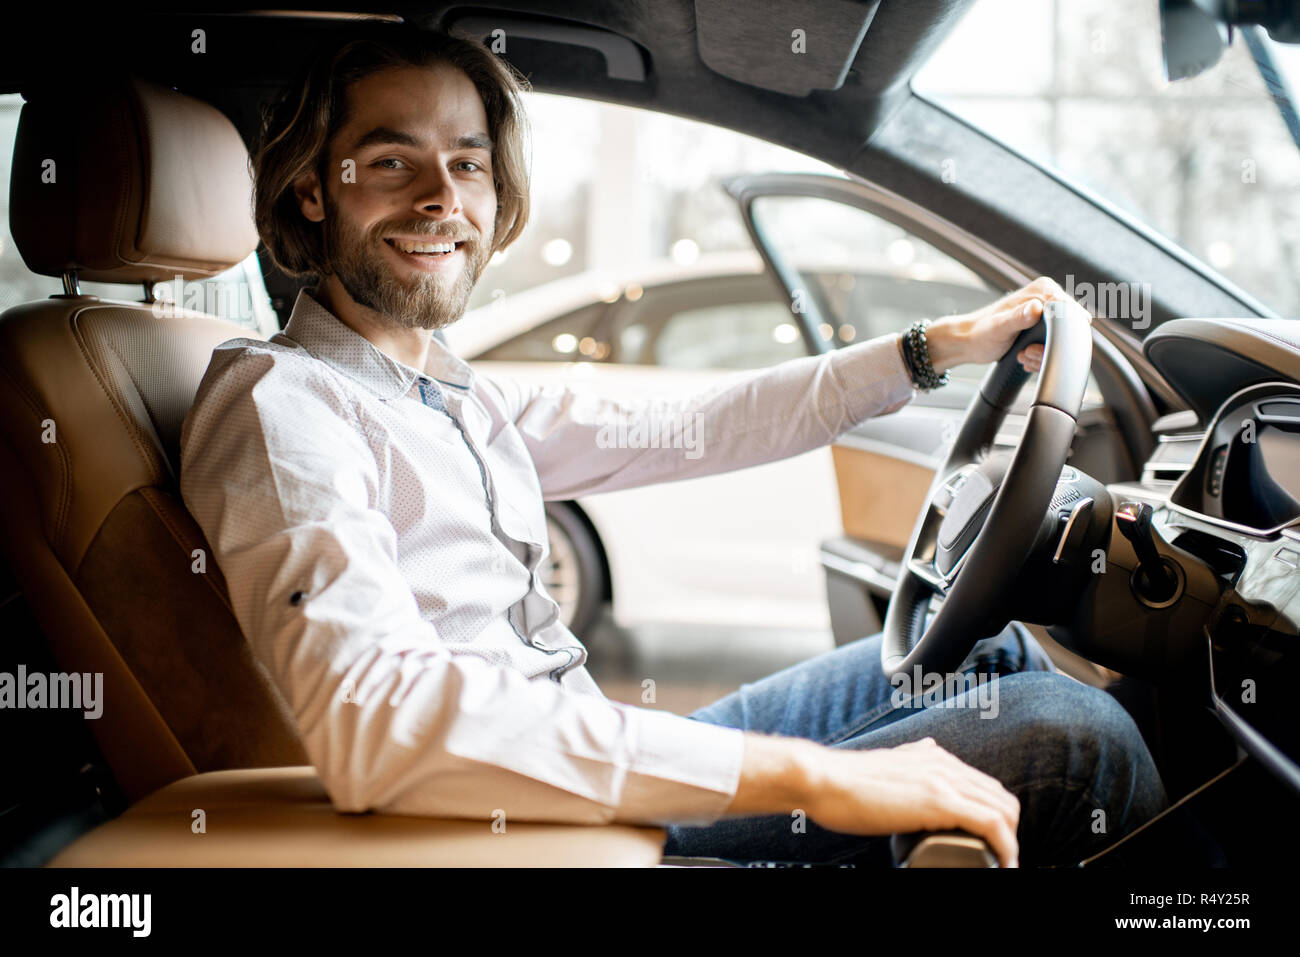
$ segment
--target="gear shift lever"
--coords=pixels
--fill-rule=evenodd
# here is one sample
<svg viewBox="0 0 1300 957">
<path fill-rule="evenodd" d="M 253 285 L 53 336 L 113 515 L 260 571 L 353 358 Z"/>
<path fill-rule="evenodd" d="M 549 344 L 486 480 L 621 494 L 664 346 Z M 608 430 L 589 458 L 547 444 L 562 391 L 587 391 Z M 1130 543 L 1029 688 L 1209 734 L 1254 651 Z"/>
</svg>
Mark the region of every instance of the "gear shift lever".
<svg viewBox="0 0 1300 957">
<path fill-rule="evenodd" d="M 892 835 L 890 845 L 894 866 L 908 868 L 998 868 L 997 858 L 989 845 L 983 839 L 963 830 L 955 829 L 937 832 L 916 832 Z"/>
<path fill-rule="evenodd" d="M 1141 596 L 1155 603 L 1166 601 L 1174 594 L 1178 584 L 1178 577 L 1166 564 L 1156 547 L 1152 522 L 1153 510 L 1149 504 L 1142 502 L 1124 502 L 1116 509 L 1115 516 L 1120 531 L 1132 545 L 1138 559 L 1138 565 L 1135 585 Z"/>
</svg>

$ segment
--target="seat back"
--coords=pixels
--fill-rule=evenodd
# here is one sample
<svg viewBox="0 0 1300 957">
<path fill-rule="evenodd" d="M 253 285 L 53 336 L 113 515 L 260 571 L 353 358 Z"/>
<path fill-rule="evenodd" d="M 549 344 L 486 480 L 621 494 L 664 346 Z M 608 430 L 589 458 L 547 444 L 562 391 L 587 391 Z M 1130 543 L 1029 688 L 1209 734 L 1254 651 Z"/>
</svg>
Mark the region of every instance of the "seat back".
<svg viewBox="0 0 1300 957">
<path fill-rule="evenodd" d="M 136 79 L 104 83 L 93 99 L 29 98 L 20 117 L 11 184 L 11 233 L 33 272 L 64 277 L 66 294 L 12 308 L 0 316 L 0 495 L 6 557 L 62 671 L 103 674 L 102 713 L 90 727 L 124 794 L 132 801 L 195 771 L 309 764 L 288 708 L 262 666 L 253 657 L 229 606 L 223 579 L 198 526 L 183 506 L 178 489 L 180 430 L 216 344 L 252 332 L 214 316 L 158 304 L 122 302 L 75 294 L 77 277 L 111 283 L 208 278 L 242 261 L 256 245 L 247 154 L 237 130 L 218 110 L 180 94 Z"/>
</svg>

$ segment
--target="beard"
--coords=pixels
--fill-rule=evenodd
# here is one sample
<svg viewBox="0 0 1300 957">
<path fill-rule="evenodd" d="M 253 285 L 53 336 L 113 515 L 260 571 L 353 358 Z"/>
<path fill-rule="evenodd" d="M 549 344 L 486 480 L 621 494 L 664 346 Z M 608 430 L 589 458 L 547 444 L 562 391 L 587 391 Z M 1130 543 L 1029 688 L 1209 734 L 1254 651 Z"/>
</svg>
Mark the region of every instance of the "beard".
<svg viewBox="0 0 1300 957">
<path fill-rule="evenodd" d="M 326 216 L 322 224 L 325 255 L 330 268 L 346 291 L 357 304 L 382 315 L 407 328 L 438 329 L 450 325 L 463 316 L 472 291 L 489 258 L 493 235 L 483 236 L 466 223 L 419 220 L 379 223 L 367 231 L 359 228 L 326 199 L 324 203 Z M 465 255 L 464 266 L 453 275 L 412 271 L 408 277 L 399 277 L 377 248 L 385 235 L 424 236 L 431 241 L 462 242 L 456 252 Z"/>
</svg>

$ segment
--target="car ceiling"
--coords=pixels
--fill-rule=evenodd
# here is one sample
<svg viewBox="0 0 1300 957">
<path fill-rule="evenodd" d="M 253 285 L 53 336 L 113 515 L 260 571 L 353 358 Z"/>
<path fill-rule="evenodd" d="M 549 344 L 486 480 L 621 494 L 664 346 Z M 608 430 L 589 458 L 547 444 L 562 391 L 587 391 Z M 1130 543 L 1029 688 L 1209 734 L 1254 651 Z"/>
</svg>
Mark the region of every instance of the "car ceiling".
<svg viewBox="0 0 1300 957">
<path fill-rule="evenodd" d="M 974 0 L 805 0 L 797 5 L 755 0 L 504 0 L 492 3 L 348 4 L 335 7 L 339 12 L 380 11 L 426 27 L 451 26 L 473 20 L 498 23 L 507 33 L 507 57 L 540 91 L 575 94 L 656 109 L 732 126 L 743 116 L 744 131 L 844 165 L 907 94 L 907 82 Z M 64 18 L 57 28 L 9 30 L 0 39 L 0 90 L 16 93 L 40 85 L 80 84 L 100 71 L 125 69 L 209 101 L 227 111 L 247 138 L 257 123 L 249 88 L 275 89 L 294 76 L 317 42 L 330 34 L 355 28 L 357 21 L 319 16 L 331 6 L 277 4 L 277 11 L 318 15 L 252 17 L 233 4 L 228 15 L 219 4 L 205 4 L 193 14 L 171 10 L 117 12 L 98 20 Z M 530 23 L 595 29 L 594 38 L 633 44 L 644 65 L 644 81 L 608 77 L 605 58 L 596 49 L 528 37 Z M 199 27 L 205 31 L 206 52 L 191 53 L 191 33 Z M 58 36 L 58 57 L 32 38 Z M 794 53 L 795 31 L 801 31 L 805 53 Z"/>
</svg>

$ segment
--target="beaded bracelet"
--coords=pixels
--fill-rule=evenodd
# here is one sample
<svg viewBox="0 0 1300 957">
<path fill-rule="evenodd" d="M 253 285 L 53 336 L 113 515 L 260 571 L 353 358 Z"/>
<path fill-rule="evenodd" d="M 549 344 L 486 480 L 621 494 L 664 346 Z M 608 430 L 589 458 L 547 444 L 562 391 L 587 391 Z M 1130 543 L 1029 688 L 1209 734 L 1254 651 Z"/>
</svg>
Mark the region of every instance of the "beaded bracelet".
<svg viewBox="0 0 1300 957">
<path fill-rule="evenodd" d="M 922 319 L 913 323 L 902 336 L 902 340 L 904 356 L 915 387 L 924 391 L 929 391 L 950 383 L 949 370 L 945 370 L 942 375 L 938 375 L 931 362 L 926 339 L 926 329 L 929 320 Z"/>
</svg>

